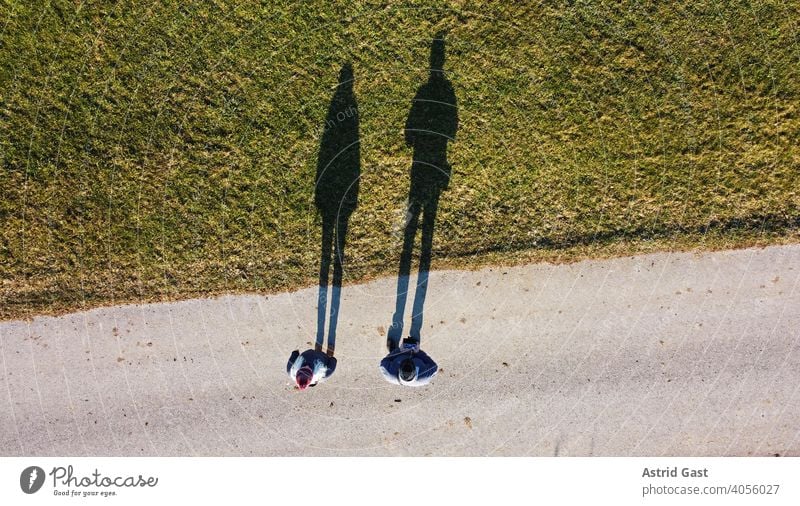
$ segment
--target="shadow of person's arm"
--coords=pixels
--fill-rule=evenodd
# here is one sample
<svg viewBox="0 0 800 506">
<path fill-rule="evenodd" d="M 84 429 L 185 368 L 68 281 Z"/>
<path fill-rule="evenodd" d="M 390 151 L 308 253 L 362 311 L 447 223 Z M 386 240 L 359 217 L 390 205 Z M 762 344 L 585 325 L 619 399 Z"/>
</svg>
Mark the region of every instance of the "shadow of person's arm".
<svg viewBox="0 0 800 506">
<path fill-rule="evenodd" d="M 424 86 L 419 88 L 412 102 L 412 106 L 409 112 L 404 131 L 406 145 L 409 147 L 414 147 L 418 136 L 418 132 L 422 127 L 421 123 L 424 113 L 423 109 L 425 105 L 424 100 Z"/>
<path fill-rule="evenodd" d="M 441 133 L 447 137 L 451 141 L 455 141 L 459 124 L 458 108 L 457 101 L 453 87 L 449 80 L 445 80 L 443 84 L 443 95 L 441 99 L 442 102 L 449 105 L 447 114 L 441 120 L 443 123 Z"/>
</svg>

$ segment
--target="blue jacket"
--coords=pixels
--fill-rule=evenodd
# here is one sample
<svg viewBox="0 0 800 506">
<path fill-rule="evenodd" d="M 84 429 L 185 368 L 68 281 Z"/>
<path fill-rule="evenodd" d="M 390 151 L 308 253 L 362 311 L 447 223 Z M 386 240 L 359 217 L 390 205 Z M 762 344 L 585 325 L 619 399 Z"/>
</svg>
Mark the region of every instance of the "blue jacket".
<svg viewBox="0 0 800 506">
<path fill-rule="evenodd" d="M 427 385 L 438 371 L 438 365 L 423 351 L 417 346 L 412 347 L 398 348 L 385 357 L 381 362 L 380 367 L 382 374 L 387 381 L 394 384 L 417 387 Z M 416 379 L 409 382 L 402 381 L 399 376 L 401 362 L 409 358 L 413 359 L 416 369 Z"/>
</svg>

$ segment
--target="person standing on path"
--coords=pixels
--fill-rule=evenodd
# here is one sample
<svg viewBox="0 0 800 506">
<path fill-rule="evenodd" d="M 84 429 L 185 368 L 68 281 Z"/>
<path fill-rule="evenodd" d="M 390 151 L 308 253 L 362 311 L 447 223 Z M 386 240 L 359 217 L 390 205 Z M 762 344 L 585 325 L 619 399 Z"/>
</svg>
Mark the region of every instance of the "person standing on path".
<svg viewBox="0 0 800 506">
<path fill-rule="evenodd" d="M 447 144 L 454 141 L 458 127 L 457 102 L 453 88 L 443 69 L 445 58 L 445 41 L 440 34 L 431 43 L 429 78 L 417 91 L 404 130 L 406 144 L 414 150 L 410 176 L 410 185 L 402 250 L 399 267 L 395 310 L 387 336 L 388 359 L 393 354 L 398 355 L 403 334 L 403 320 L 408 292 L 413 247 L 421 215 L 422 219 L 421 244 L 418 277 L 411 317 L 411 330 L 402 347 L 409 346 L 406 352 L 422 360 L 423 355 L 430 364 L 422 364 L 422 371 L 434 375 L 437 369 L 432 359 L 419 350 L 425 300 L 427 292 L 428 276 L 431 264 L 433 233 L 440 195 L 449 185 L 452 170 L 447 158 Z M 403 369 L 385 368 L 381 369 L 397 376 L 399 384 L 410 384 L 417 380 L 403 380 L 399 375 Z M 407 378 L 411 377 L 411 364 L 404 361 Z M 414 367 L 415 371 L 419 372 L 420 367 Z"/>
<path fill-rule="evenodd" d="M 341 68 L 336 89 L 331 100 L 322 130 L 314 188 L 314 201 L 322 222 L 322 229 L 317 316 L 317 331 L 314 349 L 300 353 L 298 349 L 293 352 L 287 365 L 287 372 L 301 390 L 317 384 L 333 374 L 336 364 L 334 356 L 342 286 L 345 244 L 349 220 L 357 205 L 360 175 L 360 147 L 358 106 L 353 89 L 354 78 L 352 65 L 346 62 Z M 322 352 L 325 341 L 325 325 L 327 314 L 330 266 L 333 261 L 333 270 L 327 343 L 327 351 Z"/>
<path fill-rule="evenodd" d="M 391 383 L 406 386 L 422 386 L 427 385 L 438 371 L 438 366 L 425 352 L 420 349 L 418 342 L 409 338 L 403 340 L 403 345 L 393 350 L 381 361 L 380 368 L 385 380 Z"/>
<path fill-rule="evenodd" d="M 322 353 L 321 351 L 309 349 L 301 353 L 297 350 L 293 351 L 286 366 L 287 375 L 294 380 L 296 387 L 300 390 L 304 390 L 309 387 L 313 387 L 329 378 L 334 373 L 337 361 L 333 354 Z"/>
</svg>

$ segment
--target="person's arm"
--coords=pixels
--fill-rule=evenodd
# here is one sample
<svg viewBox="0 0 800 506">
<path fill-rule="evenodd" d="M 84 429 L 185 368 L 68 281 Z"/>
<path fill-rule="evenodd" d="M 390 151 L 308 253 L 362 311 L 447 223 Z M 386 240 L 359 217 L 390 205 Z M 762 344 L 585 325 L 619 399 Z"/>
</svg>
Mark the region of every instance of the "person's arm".
<svg viewBox="0 0 800 506">
<path fill-rule="evenodd" d="M 427 385 L 438 372 L 438 366 L 425 352 L 421 351 L 415 355 L 415 360 L 419 369 L 417 380 L 415 382 L 415 386 L 420 386 Z"/>
<path fill-rule="evenodd" d="M 332 376 L 335 371 L 337 363 L 337 359 L 333 356 L 329 356 L 328 359 L 326 376 L 328 377 Z"/>
<path fill-rule="evenodd" d="M 314 367 L 312 379 L 310 385 L 313 386 L 319 383 L 324 382 L 329 376 L 328 369 L 323 361 L 317 361 Z"/>
<path fill-rule="evenodd" d="M 397 377 L 397 373 L 395 361 L 395 356 L 391 354 L 382 359 L 379 367 L 384 378 L 387 381 L 394 384 L 400 384 L 399 378 Z"/>
<path fill-rule="evenodd" d="M 382 365 L 380 367 L 381 372 L 383 376 L 386 381 L 395 384 L 400 384 L 400 382 L 396 374 L 393 374 Z"/>
<path fill-rule="evenodd" d="M 296 374 L 296 370 L 294 366 L 299 356 L 299 350 L 294 350 L 290 356 L 286 368 L 287 373 L 293 380 Z"/>
</svg>

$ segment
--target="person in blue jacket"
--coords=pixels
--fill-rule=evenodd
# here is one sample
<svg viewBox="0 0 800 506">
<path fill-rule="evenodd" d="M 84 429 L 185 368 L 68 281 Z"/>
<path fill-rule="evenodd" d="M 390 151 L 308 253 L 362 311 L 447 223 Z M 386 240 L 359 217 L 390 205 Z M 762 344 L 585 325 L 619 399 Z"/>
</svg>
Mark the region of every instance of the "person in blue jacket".
<svg viewBox="0 0 800 506">
<path fill-rule="evenodd" d="M 408 338 L 403 340 L 403 345 L 393 350 L 381 361 L 380 368 L 385 380 L 395 384 L 414 387 L 427 385 L 438 371 L 438 366 L 426 353 L 419 348 L 419 341 Z"/>
<path fill-rule="evenodd" d="M 310 349 L 301 353 L 297 350 L 293 351 L 286 366 L 287 375 L 292 379 L 299 390 L 305 390 L 309 387 L 313 387 L 329 378 L 335 371 L 337 362 L 335 357 L 331 354 L 324 353 L 320 350 L 314 350 Z"/>
<path fill-rule="evenodd" d="M 380 368 L 386 380 L 399 385 L 421 386 L 429 383 L 438 370 L 436 363 L 420 349 L 424 307 L 428 286 L 428 278 L 431 265 L 434 228 L 440 195 L 449 187 L 452 169 L 447 157 L 448 145 L 455 140 L 459 122 L 456 97 L 453 87 L 444 70 L 445 54 L 444 34 L 440 33 L 431 42 L 428 80 L 417 89 L 405 126 L 404 133 L 406 144 L 413 149 L 407 212 L 398 272 L 395 307 L 386 342 L 389 353 L 381 362 Z M 411 266 L 416 235 L 421 227 L 418 275 L 411 316 L 411 328 L 407 338 L 402 341 L 404 316 L 409 289 Z"/>
</svg>

